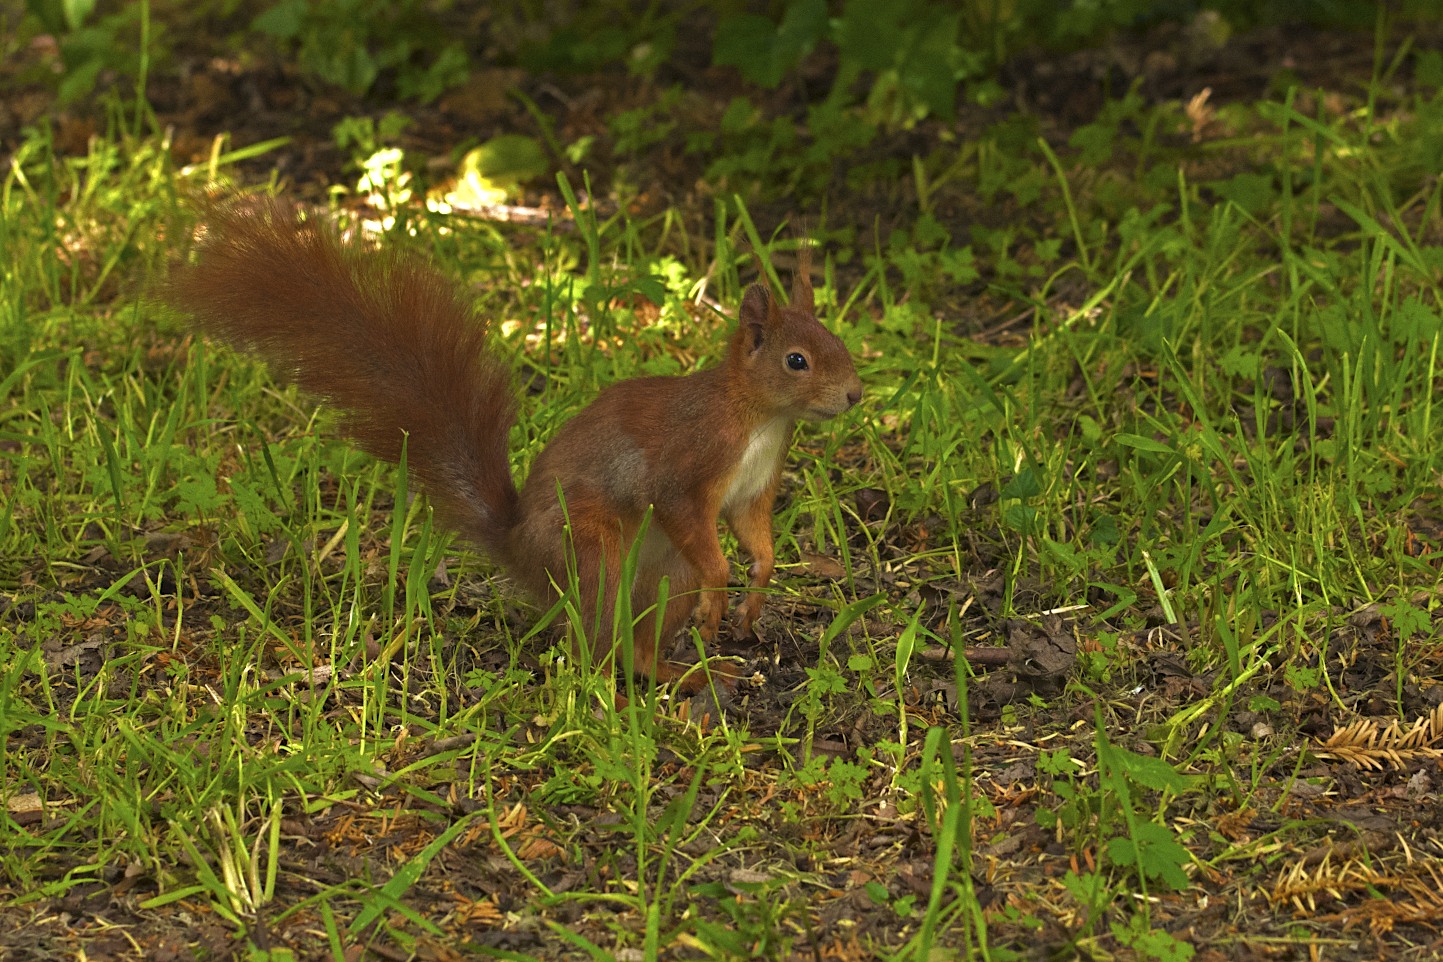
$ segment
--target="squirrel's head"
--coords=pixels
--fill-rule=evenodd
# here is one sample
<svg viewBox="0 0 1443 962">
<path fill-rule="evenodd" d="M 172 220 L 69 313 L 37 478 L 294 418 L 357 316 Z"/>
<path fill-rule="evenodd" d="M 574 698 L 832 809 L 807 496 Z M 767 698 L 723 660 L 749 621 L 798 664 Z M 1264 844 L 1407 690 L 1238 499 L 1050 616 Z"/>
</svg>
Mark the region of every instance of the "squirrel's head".
<svg viewBox="0 0 1443 962">
<path fill-rule="evenodd" d="M 810 278 L 810 248 L 802 246 L 787 305 L 780 305 L 763 281 L 748 287 L 740 307 L 738 328 L 732 342 L 733 363 L 745 374 L 761 403 L 770 407 L 772 414 L 806 420 L 824 420 L 846 411 L 861 399 L 862 387 L 853 360 L 842 341 L 816 319 L 814 296 Z"/>
</svg>

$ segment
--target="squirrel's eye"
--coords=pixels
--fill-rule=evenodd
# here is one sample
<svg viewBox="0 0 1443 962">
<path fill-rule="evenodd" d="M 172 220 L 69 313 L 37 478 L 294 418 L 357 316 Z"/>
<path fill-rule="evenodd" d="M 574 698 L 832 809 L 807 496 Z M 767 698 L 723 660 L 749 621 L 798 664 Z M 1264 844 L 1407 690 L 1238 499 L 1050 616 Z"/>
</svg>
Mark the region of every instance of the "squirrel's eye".
<svg viewBox="0 0 1443 962">
<path fill-rule="evenodd" d="M 785 360 L 788 367 L 794 371 L 800 371 L 807 370 L 809 366 L 806 357 L 800 353 L 796 352 L 789 353 Z"/>
</svg>

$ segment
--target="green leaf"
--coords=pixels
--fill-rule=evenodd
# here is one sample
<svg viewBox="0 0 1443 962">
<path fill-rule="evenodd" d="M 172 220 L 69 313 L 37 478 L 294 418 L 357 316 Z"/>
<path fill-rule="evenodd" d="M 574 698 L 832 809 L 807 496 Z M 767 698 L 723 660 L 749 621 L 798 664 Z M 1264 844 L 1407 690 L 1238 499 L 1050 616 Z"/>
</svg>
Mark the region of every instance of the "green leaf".
<svg viewBox="0 0 1443 962">
<path fill-rule="evenodd" d="M 95 0 L 62 0 L 61 5 L 65 11 L 65 24 L 73 30 L 77 30 L 89 20 L 89 14 L 95 13 Z"/>
<path fill-rule="evenodd" d="M 94 91 L 101 71 L 105 65 L 104 60 L 97 58 L 91 58 L 80 63 L 72 69 L 68 70 L 58 92 L 58 98 L 63 103 L 71 103 Z"/>
<path fill-rule="evenodd" d="M 713 49 L 713 65 L 736 67 L 748 81 L 765 86 L 774 86 L 780 79 L 779 75 L 773 80 L 772 73 L 773 67 L 772 46 L 776 25 L 764 16 L 747 13 L 728 17 L 719 24 Z"/>
<path fill-rule="evenodd" d="M 895 0 L 848 0 L 838 21 L 835 39 L 842 57 L 853 62 L 862 69 L 881 70 L 893 65 L 902 49 L 899 38 L 906 36 L 905 24 L 914 4 Z"/>
<path fill-rule="evenodd" d="M 1261 375 L 1261 358 L 1256 348 L 1240 344 L 1235 344 L 1227 350 L 1219 360 L 1219 365 L 1225 373 L 1235 377 L 1255 379 Z"/>
<path fill-rule="evenodd" d="M 1249 215 L 1258 215 L 1272 204 L 1277 193 L 1272 176 L 1255 173 L 1240 173 L 1226 180 L 1215 181 L 1210 184 L 1212 190 L 1225 200 L 1230 201 Z"/>
<path fill-rule="evenodd" d="M 788 7 L 776 36 L 773 50 L 775 62 L 785 70 L 789 70 L 812 49 L 825 32 L 827 25 L 827 12 L 825 0 L 793 0 Z"/>
<path fill-rule="evenodd" d="M 1440 319 L 1438 313 L 1426 305 L 1416 296 L 1409 296 L 1400 303 L 1391 319 L 1391 326 L 1394 342 L 1400 344 L 1415 341 L 1429 343 L 1436 337 L 1440 328 Z"/>
<path fill-rule="evenodd" d="M 1380 610 L 1392 623 L 1399 641 L 1405 642 L 1417 636 L 1427 635 L 1432 627 L 1432 619 L 1427 611 L 1416 606 L 1402 597 L 1382 606 Z"/>
<path fill-rule="evenodd" d="M 1100 122 L 1094 122 L 1080 127 L 1069 137 L 1069 146 L 1079 150 L 1078 163 L 1086 167 L 1097 166 L 1111 159 L 1117 132 L 1116 125 Z"/>
<path fill-rule="evenodd" d="M 1035 470 L 1030 467 L 1024 467 L 1003 485 L 999 493 L 1001 498 L 1012 498 L 1024 500 L 1039 496 L 1043 491 L 1043 486 Z"/>
<path fill-rule="evenodd" d="M 1092 525 L 1089 538 L 1092 544 L 1104 547 L 1114 547 L 1121 541 L 1121 531 L 1115 518 L 1109 514 L 1102 514 L 1097 516 Z"/>
<path fill-rule="evenodd" d="M 1113 755 L 1112 760 L 1130 779 L 1143 787 L 1159 791 L 1183 792 L 1188 788 L 1188 780 L 1163 759 L 1137 753 L 1115 745 L 1111 745 L 1108 752 Z"/>
<path fill-rule="evenodd" d="M 719 122 L 719 126 L 723 134 L 733 135 L 743 133 L 757 123 L 759 113 L 749 98 L 743 97 L 736 97 L 729 102 Z"/>
<path fill-rule="evenodd" d="M 1137 450 L 1163 454 L 1174 454 L 1174 449 L 1162 442 L 1139 435 L 1128 433 L 1120 433 L 1115 436 L 1117 442 Z"/>
<path fill-rule="evenodd" d="M 814 47 L 826 27 L 826 0 L 794 0 L 788 5 L 780 26 L 760 15 L 744 13 L 728 17 L 719 24 L 713 50 L 713 64 L 737 67 L 746 80 L 768 88 L 777 86 L 788 71 L 792 70 L 801 58 Z"/>
<path fill-rule="evenodd" d="M 1080 905 L 1087 907 L 1100 904 L 1106 897 L 1106 883 L 1100 872 L 1087 872 L 1080 874 L 1068 870 L 1064 875 L 1062 882 L 1064 887 Z"/>
<path fill-rule="evenodd" d="M 961 286 L 970 284 L 979 279 L 981 275 L 975 263 L 975 259 L 971 246 L 965 246 L 960 248 L 945 251 L 939 254 L 939 259 L 942 269 L 954 284 Z"/>
<path fill-rule="evenodd" d="M 551 167 L 542 145 L 534 138 L 517 134 L 505 134 L 493 138 L 468 152 L 461 164 L 463 173 L 476 175 L 494 183 L 518 183 L 546 175 Z"/>
<path fill-rule="evenodd" d="M 93 12 L 96 5 L 96 0 L 27 0 L 27 9 L 40 20 L 46 31 L 55 36 L 61 36 L 83 26 Z"/>
<path fill-rule="evenodd" d="M 1011 504 L 1001 512 L 1001 520 L 1009 529 L 1026 534 L 1031 534 L 1035 528 L 1038 516 L 1037 509 L 1021 504 Z"/>
<path fill-rule="evenodd" d="M 898 74 L 903 88 L 917 101 L 926 106 L 931 114 L 945 118 L 953 115 L 958 79 L 952 61 L 960 19 L 960 13 L 946 14 L 939 10 L 912 26 L 914 40 L 897 63 Z"/>
<path fill-rule="evenodd" d="M 252 22 L 253 29 L 279 39 L 294 39 L 300 34 L 307 8 L 306 0 L 282 0 L 255 17 Z"/>
<path fill-rule="evenodd" d="M 1160 882 L 1177 891 L 1187 888 L 1190 881 L 1182 866 L 1191 863 L 1191 855 L 1174 837 L 1172 832 L 1165 827 L 1152 822 L 1142 822 L 1136 826 L 1136 838 L 1118 837 L 1107 842 L 1107 854 L 1113 864 L 1133 868 L 1150 880 Z"/>
<path fill-rule="evenodd" d="M 1361 335 L 1355 322 L 1347 307 L 1337 303 L 1330 303 L 1319 312 L 1318 317 L 1323 343 L 1330 348 L 1341 353 L 1351 353 L 1356 351 L 1360 345 Z"/>
<path fill-rule="evenodd" d="M 224 500 L 218 490 L 214 477 L 208 473 L 197 473 L 178 482 L 175 488 L 177 499 L 177 511 L 185 515 L 212 516 Z"/>
</svg>

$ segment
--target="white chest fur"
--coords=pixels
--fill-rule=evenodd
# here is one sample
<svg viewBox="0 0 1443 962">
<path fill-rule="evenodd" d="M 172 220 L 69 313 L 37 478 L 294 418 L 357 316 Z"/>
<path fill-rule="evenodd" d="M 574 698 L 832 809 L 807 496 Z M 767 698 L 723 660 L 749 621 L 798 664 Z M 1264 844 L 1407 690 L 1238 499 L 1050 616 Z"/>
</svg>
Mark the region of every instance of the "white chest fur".
<svg viewBox="0 0 1443 962">
<path fill-rule="evenodd" d="M 763 425 L 752 433 L 736 469 L 729 481 L 722 503 L 723 511 L 744 505 L 755 499 L 769 484 L 791 436 L 792 423 L 784 419 L 777 419 Z"/>
</svg>

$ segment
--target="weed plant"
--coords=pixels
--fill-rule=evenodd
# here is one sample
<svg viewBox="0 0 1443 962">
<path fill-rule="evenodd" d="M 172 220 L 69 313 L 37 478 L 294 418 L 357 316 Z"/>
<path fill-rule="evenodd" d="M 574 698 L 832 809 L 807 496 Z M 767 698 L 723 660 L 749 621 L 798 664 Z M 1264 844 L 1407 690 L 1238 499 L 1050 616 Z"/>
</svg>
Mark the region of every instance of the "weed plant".
<svg viewBox="0 0 1443 962">
<path fill-rule="evenodd" d="M 1399 103 L 1377 82 L 1359 109 L 1341 113 L 1307 90 L 1205 113 L 1123 97 L 1065 143 L 1039 139 L 1014 120 L 914 160 L 905 221 L 890 237 L 820 216 L 822 314 L 856 355 L 869 395 L 856 416 L 802 431 L 786 472 L 772 632 L 807 637 L 805 665 L 772 643 L 775 713 L 676 701 L 631 678 L 613 686 L 599 649 L 554 647 L 555 628 L 577 617 L 564 600 L 548 613 L 520 607 L 487 564 L 439 531 L 400 470 L 374 464 L 334 437 L 328 414 L 253 363 L 194 339 L 146 293 L 191 226 L 180 194 L 228 168 L 176 172 L 163 143 L 119 125 L 81 157 L 62 157 L 40 129 L 15 151 L 0 197 L 0 786 L 5 802 L 0 891 L 14 908 L 126 885 L 140 914 L 205 913 L 266 957 L 264 932 L 320 934 L 307 953 L 338 958 L 371 943 L 420 954 L 435 941 L 510 929 L 530 934 L 502 957 L 783 958 L 849 937 L 818 932 L 814 903 L 847 892 L 889 923 L 851 933 L 861 952 L 900 959 L 1025 957 L 1027 931 L 1088 950 L 1182 960 L 1192 947 L 1156 921 L 1178 893 L 1210 892 L 1222 867 L 1265 886 L 1281 849 L 1223 842 L 1216 812 L 1281 811 L 1301 768 L 1296 705 L 1354 709 L 1334 640 L 1349 619 L 1382 617 L 1390 689 L 1371 711 L 1411 720 L 1438 682 L 1439 481 L 1440 181 L 1430 173 L 1442 92 L 1424 84 Z M 520 472 L 563 420 L 607 382 L 703 366 L 723 345 L 725 320 L 706 305 L 736 306 L 755 249 L 783 267 L 789 241 L 734 197 L 717 198 L 711 237 L 677 237 L 673 219 L 599 213 L 562 180 L 568 229 L 486 225 L 403 211 L 384 242 L 426 251 L 475 292 L 479 312 L 496 319 L 525 397 L 512 448 Z M 957 651 L 1063 612 L 1082 647 L 1068 686 L 969 720 L 968 699 L 979 683 Z M 1020 796 L 976 760 L 1002 746 L 1028 764 L 1026 821 L 1056 840 L 1071 865 L 1054 887 L 1008 880 L 1005 818 Z M 1152 652 L 1174 651 L 1198 686 L 1166 701 L 1138 689 Z M 942 214 L 966 197 L 1010 213 L 963 225 Z M 804 562 L 835 561 L 839 579 L 807 578 Z M 1260 734 L 1241 737 L 1232 719 L 1245 709 Z M 1076 706 L 1081 738 L 1056 720 Z M 880 856 L 857 840 L 881 832 Z"/>
</svg>

